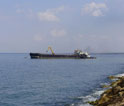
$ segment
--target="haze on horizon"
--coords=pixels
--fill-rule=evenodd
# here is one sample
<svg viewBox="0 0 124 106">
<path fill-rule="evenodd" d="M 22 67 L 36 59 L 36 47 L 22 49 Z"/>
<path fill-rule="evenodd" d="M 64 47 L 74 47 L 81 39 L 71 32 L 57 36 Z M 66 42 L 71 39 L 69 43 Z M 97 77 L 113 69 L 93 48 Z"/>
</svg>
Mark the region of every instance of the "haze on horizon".
<svg viewBox="0 0 124 106">
<path fill-rule="evenodd" d="M 78 48 L 90 52 L 96 52 L 100 53 L 105 52 L 124 52 L 124 23 L 124 0 L 68 0 L 1 0 L 0 3 L 0 52 L 18 52 L 16 53 L 23 52 L 45 52 L 48 46 L 52 46 L 55 52 L 73 52 L 73 50 Z"/>
</svg>

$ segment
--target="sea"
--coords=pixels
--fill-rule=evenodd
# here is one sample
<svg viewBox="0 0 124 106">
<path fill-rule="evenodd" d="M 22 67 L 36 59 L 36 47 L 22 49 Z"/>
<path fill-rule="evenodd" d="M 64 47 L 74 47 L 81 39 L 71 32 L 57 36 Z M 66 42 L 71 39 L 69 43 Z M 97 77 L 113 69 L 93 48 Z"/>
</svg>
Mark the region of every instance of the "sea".
<svg viewBox="0 0 124 106">
<path fill-rule="evenodd" d="M 103 85 L 108 84 L 112 81 L 107 77 L 112 75 L 116 76 L 122 76 L 124 72 L 124 54 L 122 53 L 113 53 L 91 54 L 91 56 L 96 56 L 96 59 L 30 59 L 30 57 L 28 53 L 1 53 L 0 56 L 0 106 L 90 106 L 87 101 L 91 101 L 96 100 L 105 89 L 102 88 Z"/>
</svg>

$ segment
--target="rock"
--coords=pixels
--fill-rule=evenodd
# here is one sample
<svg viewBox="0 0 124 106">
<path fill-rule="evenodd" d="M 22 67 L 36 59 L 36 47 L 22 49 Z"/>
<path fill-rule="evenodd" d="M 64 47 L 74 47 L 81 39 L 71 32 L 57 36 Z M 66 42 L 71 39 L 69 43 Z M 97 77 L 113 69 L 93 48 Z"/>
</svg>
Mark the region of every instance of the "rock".
<svg viewBox="0 0 124 106">
<path fill-rule="evenodd" d="M 100 87 L 105 88 L 109 88 L 111 86 L 109 85 L 103 85 Z"/>
<path fill-rule="evenodd" d="M 124 92 L 119 92 L 118 95 L 120 97 L 122 97 L 124 94 Z"/>
<path fill-rule="evenodd" d="M 87 102 L 93 105 L 94 106 L 124 106 L 124 77 L 118 77 L 118 80 L 115 81 L 110 84 L 110 87 L 112 88 L 109 88 L 102 94 L 101 95 L 100 99 L 99 99 L 95 101 Z M 110 76 L 112 77 L 108 77 L 111 79 L 116 78 L 114 76 Z"/>
<path fill-rule="evenodd" d="M 109 76 L 108 78 L 112 80 L 115 79 L 119 78 L 114 76 Z"/>
<path fill-rule="evenodd" d="M 113 87 L 111 92 L 112 92 L 113 95 L 115 95 L 120 92 L 118 91 L 121 91 L 121 87 L 119 86 L 115 86 L 117 87 Z"/>
</svg>

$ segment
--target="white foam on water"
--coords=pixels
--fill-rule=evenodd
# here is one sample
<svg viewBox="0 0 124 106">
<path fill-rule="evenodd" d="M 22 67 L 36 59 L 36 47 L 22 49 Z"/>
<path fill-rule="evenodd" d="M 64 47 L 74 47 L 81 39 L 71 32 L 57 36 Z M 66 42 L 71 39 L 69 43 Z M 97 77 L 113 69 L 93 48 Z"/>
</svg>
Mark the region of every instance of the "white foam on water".
<svg viewBox="0 0 124 106">
<path fill-rule="evenodd" d="M 100 86 L 106 85 L 110 85 L 110 83 L 101 83 Z"/>
<path fill-rule="evenodd" d="M 99 90 L 101 91 L 96 91 L 96 92 L 92 94 L 95 96 L 100 96 L 104 91 L 105 90 Z"/>
<path fill-rule="evenodd" d="M 89 94 L 91 95 L 77 97 L 77 99 L 78 99 L 82 100 L 80 102 L 75 104 L 71 104 L 70 106 L 90 106 L 92 105 L 88 104 L 88 101 L 94 101 L 100 97 L 100 96 L 104 91 L 105 90 L 101 90 L 97 91 L 93 92 L 95 93 Z"/>
<path fill-rule="evenodd" d="M 124 73 L 120 74 L 114 76 L 116 77 L 120 77 L 124 76 Z"/>
<path fill-rule="evenodd" d="M 93 106 L 87 103 L 83 104 L 85 103 L 80 103 L 78 104 L 72 104 L 69 106 Z"/>
<path fill-rule="evenodd" d="M 84 103 L 88 102 L 89 101 L 95 101 L 97 98 L 91 95 L 88 95 L 82 98 L 82 99 Z"/>
<path fill-rule="evenodd" d="M 81 105 L 77 105 L 80 106 L 92 106 L 89 104 L 79 104 Z"/>
</svg>

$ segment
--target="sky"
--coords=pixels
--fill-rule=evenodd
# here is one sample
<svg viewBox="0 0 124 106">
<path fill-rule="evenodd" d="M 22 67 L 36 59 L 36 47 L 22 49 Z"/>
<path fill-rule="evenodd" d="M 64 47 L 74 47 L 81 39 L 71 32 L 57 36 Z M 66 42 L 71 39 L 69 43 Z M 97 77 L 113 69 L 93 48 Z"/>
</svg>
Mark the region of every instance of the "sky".
<svg viewBox="0 0 124 106">
<path fill-rule="evenodd" d="M 45 52 L 50 45 L 55 52 L 69 53 L 74 51 L 76 49 L 80 49 L 84 51 L 91 52 L 103 53 L 120 52 L 124 52 L 124 9 L 124 0 L 0 0 L 0 52 L 9 53 L 18 53 L 41 52 Z"/>
</svg>

